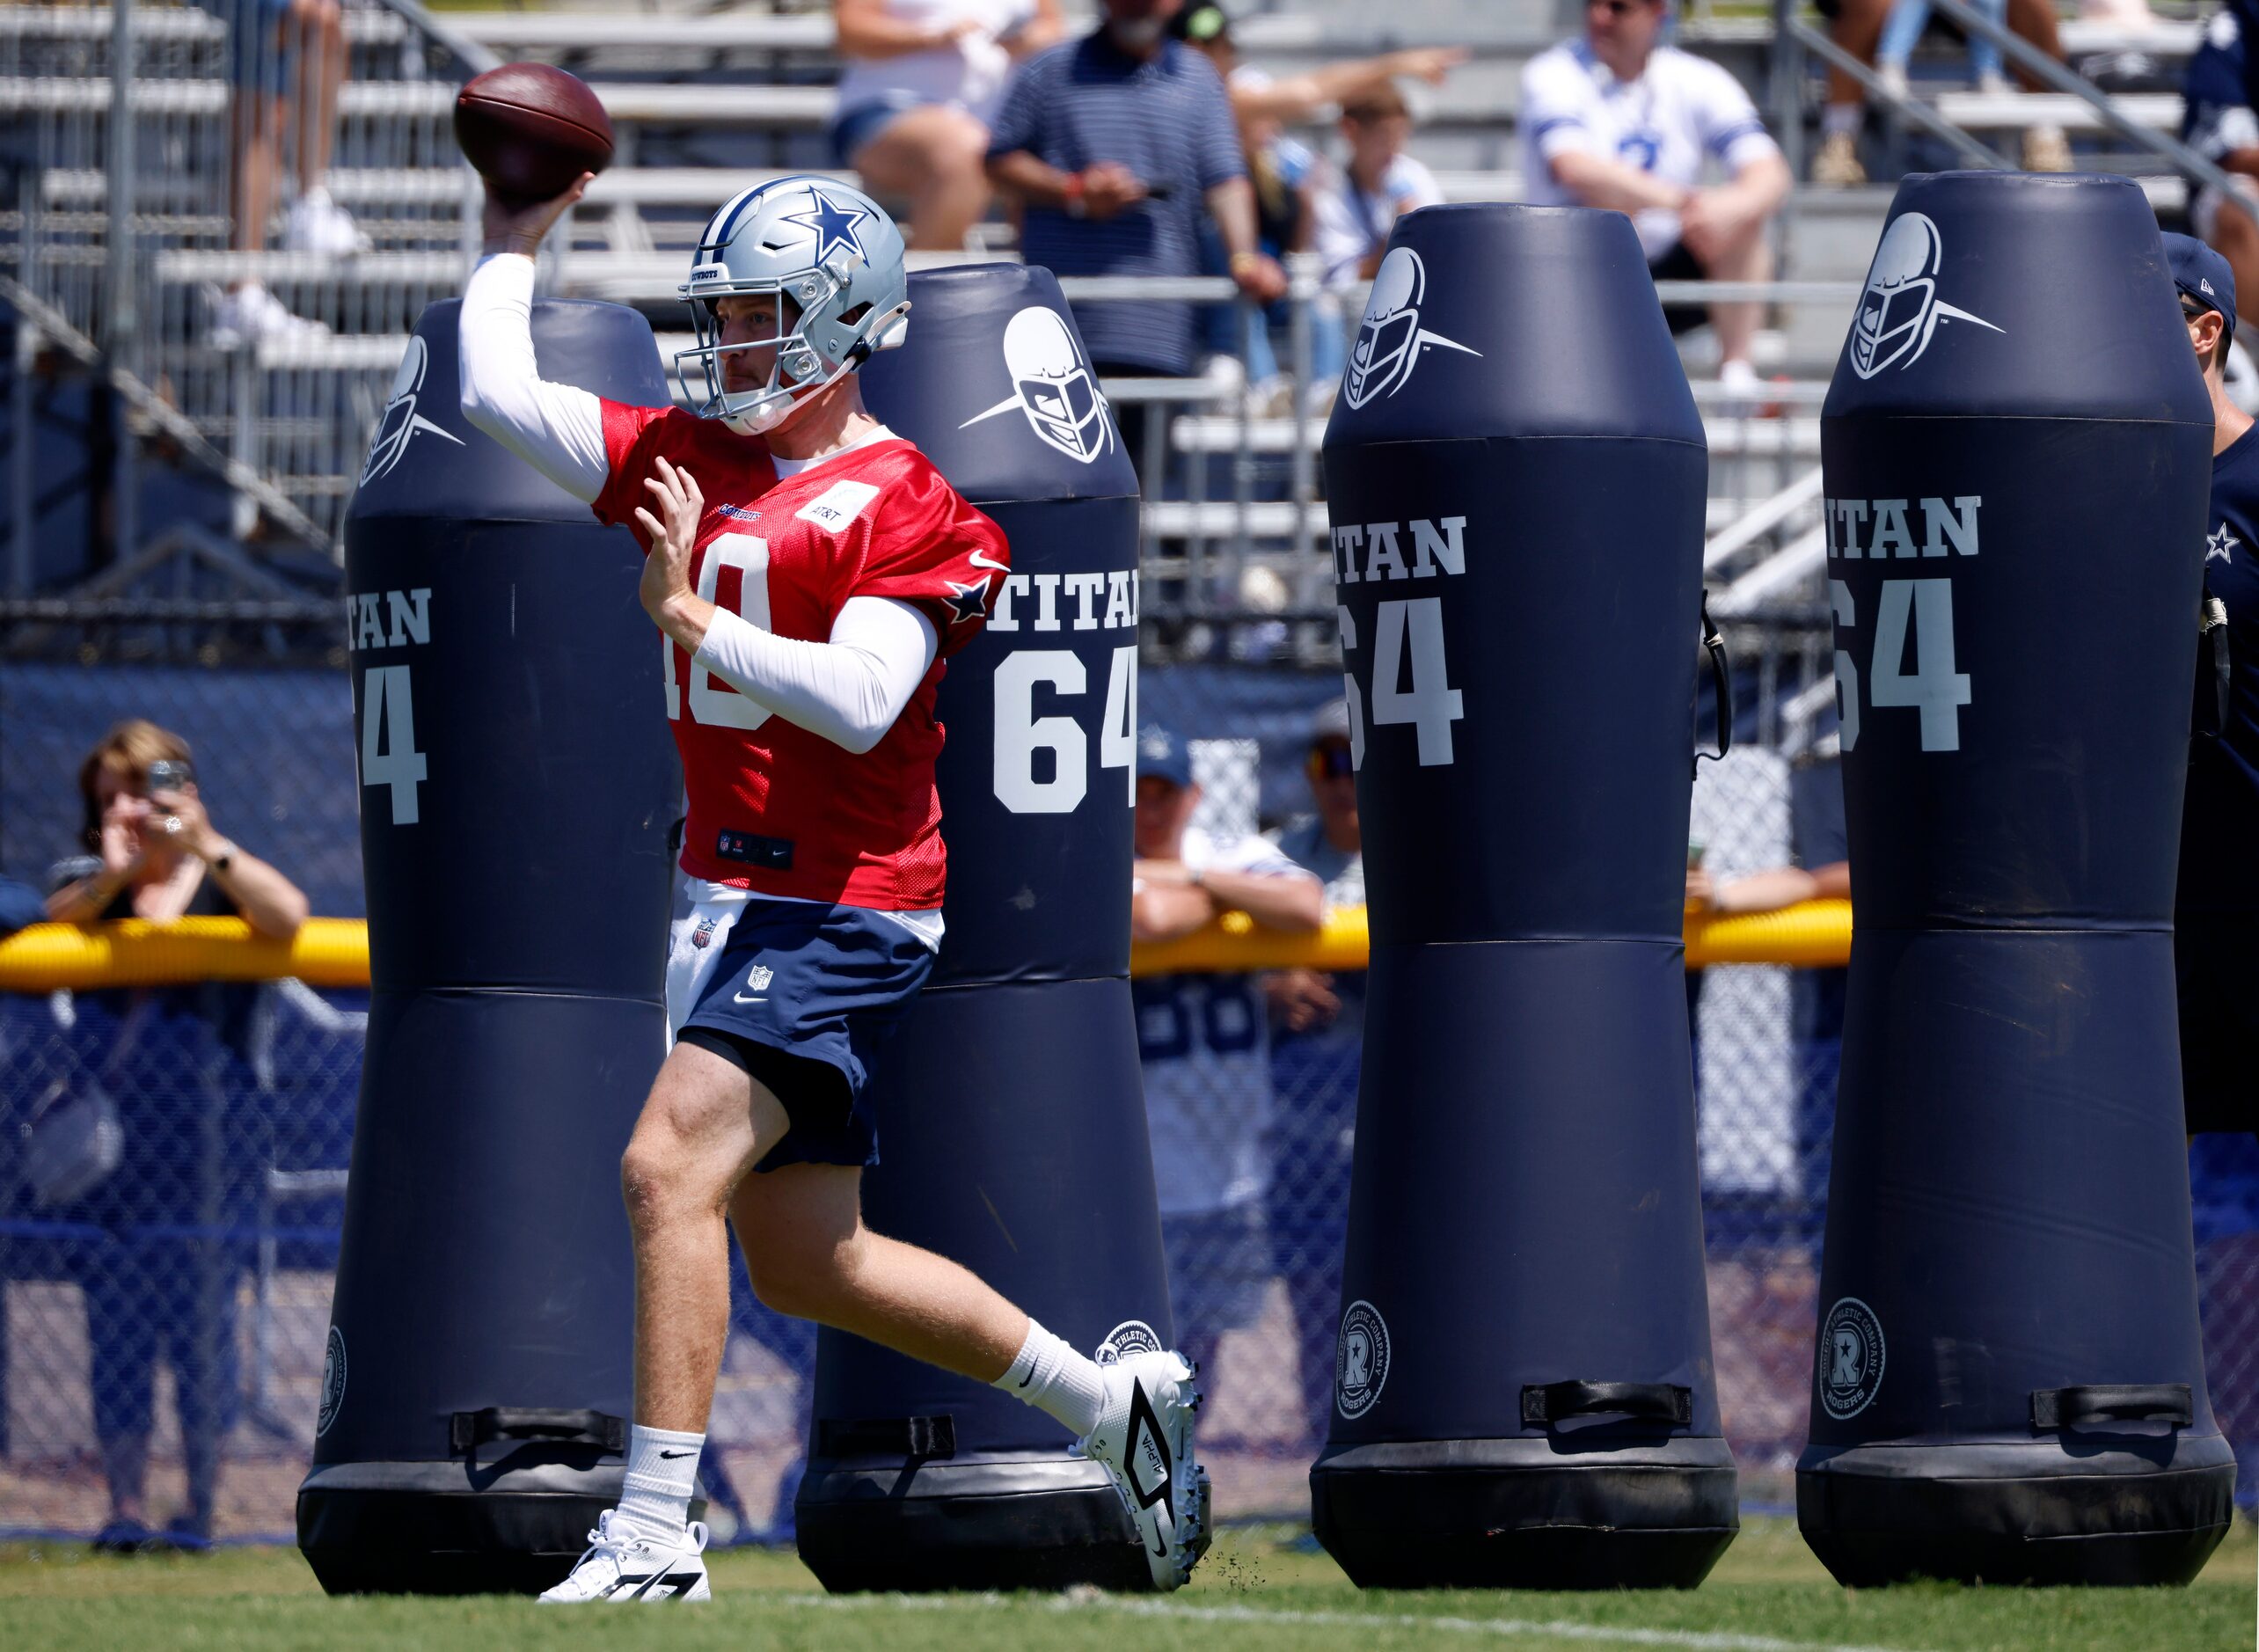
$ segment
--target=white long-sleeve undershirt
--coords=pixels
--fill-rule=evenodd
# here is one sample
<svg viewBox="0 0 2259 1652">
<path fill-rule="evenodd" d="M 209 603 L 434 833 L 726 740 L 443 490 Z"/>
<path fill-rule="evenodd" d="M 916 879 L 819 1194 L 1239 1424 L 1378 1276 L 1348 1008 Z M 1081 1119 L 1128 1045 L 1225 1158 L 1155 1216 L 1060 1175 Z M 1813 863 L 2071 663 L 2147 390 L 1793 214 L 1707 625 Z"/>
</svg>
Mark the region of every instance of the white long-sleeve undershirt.
<svg viewBox="0 0 2259 1652">
<path fill-rule="evenodd" d="M 824 643 L 775 636 L 727 609 L 717 609 L 694 660 L 764 707 L 852 753 L 868 752 L 890 729 L 930 669 L 939 647 L 933 621 L 910 603 L 884 597 L 856 596 L 844 603 Z"/>
<path fill-rule="evenodd" d="M 927 673 L 939 649 L 932 621 L 914 605 L 891 598 L 859 596 L 843 603 L 826 643 L 778 637 L 726 609 L 717 609 L 695 661 L 772 713 L 858 755 L 872 749 L 891 727 Z M 610 477 L 601 403 L 592 392 L 541 379 L 530 327 L 536 267 L 529 257 L 499 253 L 481 259 L 467 285 L 460 315 L 460 404 L 468 420 L 577 498 L 593 502 Z M 774 461 L 780 472 L 803 468 L 789 461 Z"/>
<path fill-rule="evenodd" d="M 608 479 L 609 467 L 600 398 L 587 391 L 541 379 L 530 326 L 536 269 L 532 259 L 515 253 L 482 257 L 469 280 L 459 314 L 460 405 L 466 420 L 576 498 L 592 503 Z"/>
</svg>

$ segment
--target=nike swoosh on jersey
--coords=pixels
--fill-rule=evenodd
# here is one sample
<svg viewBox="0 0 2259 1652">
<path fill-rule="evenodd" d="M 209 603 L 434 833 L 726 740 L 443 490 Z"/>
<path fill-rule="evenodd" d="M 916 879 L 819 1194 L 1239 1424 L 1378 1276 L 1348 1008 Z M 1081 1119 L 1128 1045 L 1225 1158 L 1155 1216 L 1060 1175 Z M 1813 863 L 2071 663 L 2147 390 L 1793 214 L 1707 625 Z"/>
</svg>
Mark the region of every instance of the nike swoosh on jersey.
<svg viewBox="0 0 2259 1652">
<path fill-rule="evenodd" d="M 976 550 L 970 553 L 968 559 L 971 565 L 976 567 L 998 571 L 1009 572 L 1010 564 L 987 558 L 983 552 Z"/>
<path fill-rule="evenodd" d="M 740 993 L 734 995 L 734 1002 L 741 1004 L 756 1003 L 764 1003 L 767 1001 L 765 995 L 751 996 Z"/>
</svg>

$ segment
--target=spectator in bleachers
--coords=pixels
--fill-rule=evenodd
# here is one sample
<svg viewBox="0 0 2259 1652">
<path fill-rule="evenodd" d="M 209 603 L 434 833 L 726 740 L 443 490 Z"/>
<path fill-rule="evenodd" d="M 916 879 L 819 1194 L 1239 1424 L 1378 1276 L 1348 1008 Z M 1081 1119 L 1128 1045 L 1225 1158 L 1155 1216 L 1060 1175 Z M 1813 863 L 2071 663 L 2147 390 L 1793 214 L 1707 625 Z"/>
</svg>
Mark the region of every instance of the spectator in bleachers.
<svg viewBox="0 0 2259 1652">
<path fill-rule="evenodd" d="M 1886 89 L 1902 99 L 1908 94 L 1904 67 L 1928 16 L 1926 0 L 1919 4 L 1919 16 L 1894 17 L 1893 0 L 1839 0 L 1831 36 L 1836 46 L 1875 69 Z M 1864 120 L 1864 91 L 1850 76 L 1831 66 L 1828 77 L 1828 98 L 1822 119 L 1823 144 L 1811 166 L 1813 182 L 1834 188 L 1865 184 L 1868 176 L 1858 153 L 1858 136 Z M 2065 60 L 2051 0 L 2005 0 L 2005 25 L 2014 33 L 2061 63 Z M 2023 128 L 2021 166 L 2031 172 L 2066 172 L 2073 164 L 2066 135 L 2059 125 L 2036 121 Z M 1971 66 L 1982 82 L 1985 63 L 1977 48 L 1982 46 L 1997 72 L 1999 54 L 1991 43 L 1970 40 Z M 1881 60 L 1886 25 L 1894 39 L 1904 31 L 1904 54 L 1890 63 Z M 2043 81 L 2018 66 L 2009 72 L 2014 84 L 2029 91 L 2046 90 Z M 1986 90 L 2007 91 L 2006 82 L 1986 86 Z M 1978 11 L 1985 11 L 1985 0 L 1977 0 Z"/>
<path fill-rule="evenodd" d="M 1255 207 L 1229 98 L 1210 63 L 1166 32 L 1181 0 L 1106 0 L 1104 19 L 1093 33 L 1030 59 L 1014 76 L 998 115 L 987 157 L 989 178 L 1024 208 L 1021 246 L 1025 259 L 1065 275 L 1190 276 L 1200 273 L 1199 224 L 1205 211 L 1223 241 L 1231 277 L 1246 296 L 1267 305 L 1285 293 L 1284 272 L 1258 245 Z M 1192 305 L 1173 302 L 1077 303 L 1074 314 L 1094 366 L 1103 377 L 1176 376 L 1193 369 L 1195 333 Z M 1116 419 L 1133 463 L 1144 463 L 1144 405 L 1125 399 L 1115 403 Z"/>
<path fill-rule="evenodd" d="M 99 1085 L 115 1109 L 123 1162 L 58 1212 L 104 1235 L 82 1246 L 78 1270 L 86 1305 L 93 1421 L 112 1509 L 96 1546 L 117 1552 L 206 1547 L 211 1536 L 223 1443 L 236 1417 L 237 1385 L 234 1249 L 206 1231 L 242 1208 L 250 1166 L 209 1150 L 229 1132 L 211 1128 L 235 1096 L 225 1071 L 240 1070 L 254 988 L 208 983 L 80 995 L 81 1017 L 116 1029 L 113 1042 L 79 1083 Z M 218 833 L 194 778 L 190 749 L 179 736 L 140 719 L 115 726 L 85 758 L 79 773 L 85 844 L 94 855 L 59 865 L 48 915 L 66 923 L 132 917 L 157 922 L 191 916 L 241 916 L 261 935 L 288 938 L 307 917 L 307 900 L 285 875 Z M 187 1504 L 161 1532 L 153 1529 L 145 1495 L 158 1357 L 171 1368 L 186 1474 Z"/>
<path fill-rule="evenodd" d="M 1265 256 L 1283 261 L 1289 254 L 1311 251 L 1316 231 L 1315 185 L 1320 163 L 1311 150 L 1285 133 L 1280 118 L 1244 103 L 1235 93 L 1238 81 L 1268 79 L 1249 65 L 1239 64 L 1230 45 L 1228 22 L 1219 6 L 1201 4 L 1179 12 L 1171 24 L 1171 33 L 1209 58 L 1234 94 L 1233 107 L 1246 166 L 1255 201 L 1258 247 Z M 1289 389 L 1281 369 L 1282 356 L 1290 355 L 1291 310 L 1283 299 L 1257 311 L 1210 307 L 1200 316 L 1203 347 L 1242 366 L 1252 405 L 1262 412 L 1289 412 L 1291 404 L 1279 405 Z M 1337 320 L 1328 338 L 1313 333 L 1310 384 L 1328 385 L 1342 371 L 1343 331 Z M 1203 224 L 1203 262 L 1207 274 L 1223 274 L 1226 258 L 1212 223 Z"/>
<path fill-rule="evenodd" d="M 1360 97 L 1342 106 L 1340 126 L 1347 153 L 1343 166 L 1327 174 L 1318 193 L 1318 251 L 1324 261 L 1324 281 L 1330 290 L 1350 291 L 1374 275 L 1396 219 L 1408 212 L 1443 202 L 1444 195 L 1431 172 L 1407 151 L 1414 126 L 1410 105 L 1392 84 Z"/>
<path fill-rule="evenodd" d="M 2259 113 L 2254 113 L 2241 16 L 2235 6 L 2225 6 L 2205 21 L 2199 47 L 2190 59 L 2184 79 L 2181 141 L 2226 172 L 2244 200 L 2259 210 Z M 2208 184 L 2198 188 L 2190 202 L 2190 222 L 2197 237 L 2220 252 L 2230 264 L 2240 292 L 2251 291 L 2259 304 L 2259 227 L 2248 211 L 2238 210 Z"/>
<path fill-rule="evenodd" d="M 1064 32 L 1057 0 L 834 0 L 837 48 L 844 61 L 831 135 L 839 164 L 857 170 L 866 190 L 909 200 L 910 245 L 921 250 L 957 249 L 987 209 L 991 193 L 984 167 L 991 118 L 1013 62 L 1054 45 Z"/>
<path fill-rule="evenodd" d="M 1224 77 L 1236 113 L 1242 120 L 1263 119 L 1287 124 L 1315 121 L 1326 111 L 1392 87 L 1398 77 L 1418 78 L 1431 85 L 1441 84 L 1451 69 L 1466 62 L 1472 54 L 1463 47 L 1405 48 L 1358 59 L 1339 61 L 1278 77 L 1241 59 L 1225 9 L 1204 1 L 1188 7 L 1171 21 L 1171 33 L 1204 53 Z"/>
<path fill-rule="evenodd" d="M 1856 186 L 1868 181 L 1858 152 L 1858 140 L 1865 118 L 1865 91 L 1859 83 L 1841 69 L 1831 64 L 1827 71 L 1827 92 L 1821 121 L 1822 144 L 1810 166 L 1813 182 L 1830 187 Z M 1831 18 L 1831 43 L 1865 65 L 1873 66 L 1881 35 L 1891 7 L 1890 0 L 1820 0 L 1820 11 Z"/>
<path fill-rule="evenodd" d="M 1914 50 L 1928 24 L 1931 12 L 1929 0 L 1894 0 L 1875 54 L 1877 76 L 1894 96 L 1903 99 L 1908 94 L 1907 69 Z M 1970 33 L 1966 40 L 1967 58 L 1976 91 L 1992 95 L 2007 94 L 2013 88 L 2004 73 L 2001 47 L 1980 34 Z M 2007 0 L 1968 0 L 1973 10 L 1992 22 L 2006 26 Z"/>
<path fill-rule="evenodd" d="M 198 4 L 225 20 L 229 29 L 232 146 L 231 249 L 241 253 L 263 251 L 285 174 L 285 141 L 290 139 L 297 192 L 284 217 L 284 245 L 289 250 L 345 257 L 369 249 L 369 239 L 329 194 L 323 182 L 330 168 L 347 52 L 340 0 L 198 0 Z M 271 338 L 319 336 L 328 329 L 290 311 L 259 281 L 247 278 L 234 282 L 214 303 L 208 341 L 219 349 L 236 349 Z"/>
<path fill-rule="evenodd" d="M 1180 1349 L 1211 1373 L 1220 1336 L 1254 1322 L 1271 1272 L 1271 1255 L 1261 1222 L 1270 1167 L 1266 1151 L 1272 1101 L 1268 1029 L 1258 980 L 1245 974 L 1188 974 L 1137 978 L 1131 983 L 1155 1172 Z M 1227 910 L 1244 911 L 1266 928 L 1312 932 L 1323 918 L 1320 881 L 1258 836 L 1221 842 L 1191 822 L 1201 799 L 1185 741 L 1171 730 L 1148 724 L 1137 737 L 1132 935 L 1159 941 L 1192 933 Z"/>
<path fill-rule="evenodd" d="M 1313 1438 L 1324 1439 L 1332 1409 L 1336 1329 L 1364 1017 L 1365 975 L 1297 969 L 1273 972 L 1264 983 L 1275 1026 L 1272 1069 L 1276 1115 L 1265 1218 L 1277 1272 L 1285 1280 L 1294 1319 L 1298 1363 L 1305 1416 Z M 1322 880 L 1327 910 L 1362 907 L 1365 899 L 1361 835 L 1347 705 L 1335 698 L 1316 713 L 1304 764 L 1315 814 L 1290 824 L 1276 838 L 1281 852 Z"/>
<path fill-rule="evenodd" d="M 1524 69 L 1520 119 L 1524 145 L 1525 187 L 1532 202 L 1611 208 L 1630 214 L 1656 279 L 1769 280 L 1773 269 L 1770 225 L 1792 182 L 1783 158 L 1742 87 L 1722 67 L 1661 42 L 1670 0 L 1589 0 L 1584 36 L 1541 53 Z M 1739 302 L 1710 305 L 1708 314 L 1718 337 L 1722 384 L 1753 390 L 1758 381 L 1751 355 L 1762 306 Z M 1666 311 L 1675 333 L 1700 323 L 1700 311 L 1674 305 Z M 1714 161 L 1728 174 L 1722 183 L 1702 183 L 1707 161 Z"/>
</svg>

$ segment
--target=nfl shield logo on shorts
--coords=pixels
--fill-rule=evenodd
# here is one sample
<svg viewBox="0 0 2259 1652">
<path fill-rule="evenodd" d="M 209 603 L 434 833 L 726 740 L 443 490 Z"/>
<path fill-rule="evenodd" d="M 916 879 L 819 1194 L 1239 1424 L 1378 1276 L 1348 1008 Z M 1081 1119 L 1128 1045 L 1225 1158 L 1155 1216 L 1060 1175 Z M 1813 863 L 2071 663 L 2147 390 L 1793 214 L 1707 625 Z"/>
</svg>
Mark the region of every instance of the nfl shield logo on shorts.
<svg viewBox="0 0 2259 1652">
<path fill-rule="evenodd" d="M 1378 1400 L 1388 1374 L 1391 1355 L 1389 1334 L 1380 1313 L 1369 1301 L 1358 1300 L 1344 1312 L 1337 1339 L 1335 1389 L 1337 1408 L 1343 1418 L 1353 1420 L 1363 1414 Z"/>
</svg>

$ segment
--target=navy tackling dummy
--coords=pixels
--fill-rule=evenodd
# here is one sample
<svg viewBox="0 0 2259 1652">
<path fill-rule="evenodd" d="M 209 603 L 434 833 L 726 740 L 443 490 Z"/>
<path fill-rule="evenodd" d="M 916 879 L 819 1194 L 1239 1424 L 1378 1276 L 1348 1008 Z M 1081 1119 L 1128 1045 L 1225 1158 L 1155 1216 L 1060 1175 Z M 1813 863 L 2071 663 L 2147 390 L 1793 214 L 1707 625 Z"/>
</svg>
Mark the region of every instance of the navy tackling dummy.
<svg viewBox="0 0 2259 1652">
<path fill-rule="evenodd" d="M 1173 1352 L 1086 1355 L 1066 1345 L 956 1262 L 871 1232 L 860 1220 L 859 1175 L 877 1150 L 865 1098 L 873 1065 L 941 945 L 945 859 L 933 772 L 943 735 L 932 712 L 946 656 L 976 634 L 1008 555 L 1001 531 L 953 490 L 919 451 L 864 411 L 856 369 L 901 337 L 909 311 L 902 239 L 886 213 L 855 188 L 796 177 L 740 193 L 707 223 L 684 286 L 699 340 L 675 363 L 696 412 L 632 408 L 539 378 L 530 329 L 535 250 L 589 179 L 553 201 L 521 208 L 487 198 L 485 255 L 469 281 L 461 313 L 462 403 L 469 420 L 613 523 L 634 526 L 648 551 L 640 596 L 664 636 L 667 713 L 682 754 L 689 808 L 667 974 L 670 1049 L 626 1149 L 621 1173 L 636 1256 L 635 1403 L 623 1498 L 549 1602 L 708 1597 L 704 1528 L 686 1518 L 728 1325 L 727 1226 L 733 1224 L 764 1303 L 1006 1390 L 1059 1420 L 1115 1480 L 1161 1588 L 1181 1585 L 1206 1546 L 1206 1482 L 1194 1458 L 1195 1372 Z"/>
</svg>

